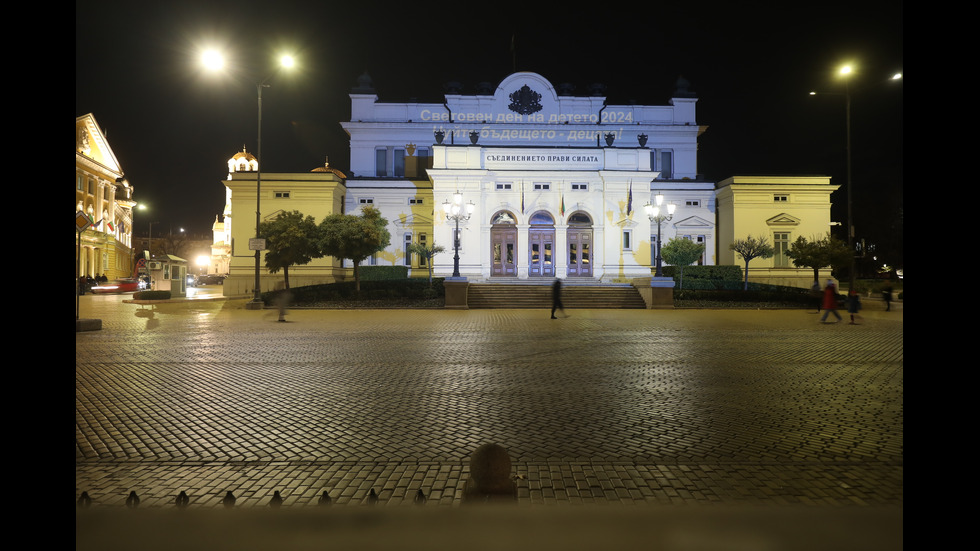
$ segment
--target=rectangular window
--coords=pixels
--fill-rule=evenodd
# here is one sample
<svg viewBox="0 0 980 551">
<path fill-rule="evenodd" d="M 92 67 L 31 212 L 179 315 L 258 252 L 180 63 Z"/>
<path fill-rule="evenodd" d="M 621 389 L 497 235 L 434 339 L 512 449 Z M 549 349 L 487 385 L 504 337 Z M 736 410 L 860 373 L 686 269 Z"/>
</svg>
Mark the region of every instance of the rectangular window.
<svg viewBox="0 0 980 551">
<path fill-rule="evenodd" d="M 546 190 L 550 190 L 550 183 L 534 183 L 533 188 L 535 190 L 539 190 L 543 191 Z"/>
<path fill-rule="evenodd" d="M 786 253 L 789 248 L 790 232 L 774 232 L 773 236 L 774 260 L 774 267 L 788 267 L 790 264 L 790 260 Z"/>
<path fill-rule="evenodd" d="M 393 175 L 396 177 L 405 177 L 405 149 L 395 149 L 393 153 L 394 153 L 393 166 Z"/>
<path fill-rule="evenodd" d="M 661 178 L 669 179 L 673 177 L 672 172 L 672 151 L 661 151 L 660 156 L 661 165 L 660 170 L 661 174 Z"/>
<path fill-rule="evenodd" d="M 587 191 L 588 189 L 588 184 L 586 183 L 572 183 L 570 188 L 574 191 Z"/>
<path fill-rule="evenodd" d="M 383 177 L 388 175 L 387 170 L 387 153 L 386 149 L 380 148 L 376 150 L 376 176 Z"/>
<path fill-rule="evenodd" d="M 427 247 L 427 236 L 423 233 L 419 233 L 419 244 L 423 247 Z M 423 255 L 419 255 L 419 267 L 426 267 L 428 259 Z"/>
<path fill-rule="evenodd" d="M 412 205 L 419 205 L 423 204 L 423 199 L 421 198 L 409 198 L 409 204 Z"/>
<path fill-rule="evenodd" d="M 275 191 L 274 193 L 274 197 L 280 199 L 286 199 L 290 198 L 290 192 L 288 191 Z"/>
<path fill-rule="evenodd" d="M 373 198 L 359 198 L 359 204 L 364 205 L 369 204 L 373 204 Z"/>
<path fill-rule="evenodd" d="M 410 247 L 412 243 L 412 233 L 408 233 L 404 235 L 404 261 L 405 265 L 411 267 L 412 265 L 412 255 L 410 251 Z"/>
<path fill-rule="evenodd" d="M 632 230 L 624 230 L 622 234 L 622 247 L 625 252 L 631 250 L 632 243 L 631 238 Z"/>
<path fill-rule="evenodd" d="M 508 190 L 512 189 L 512 184 L 510 183 L 496 183 L 495 189 L 498 190 Z"/>
<path fill-rule="evenodd" d="M 788 195 L 774 195 L 774 202 L 788 202 Z"/>
<path fill-rule="evenodd" d="M 701 203 L 700 200 L 695 200 L 691 199 L 693 200 L 686 200 L 685 202 L 685 206 L 688 207 L 696 207 L 694 208 L 700 207 Z"/>
</svg>

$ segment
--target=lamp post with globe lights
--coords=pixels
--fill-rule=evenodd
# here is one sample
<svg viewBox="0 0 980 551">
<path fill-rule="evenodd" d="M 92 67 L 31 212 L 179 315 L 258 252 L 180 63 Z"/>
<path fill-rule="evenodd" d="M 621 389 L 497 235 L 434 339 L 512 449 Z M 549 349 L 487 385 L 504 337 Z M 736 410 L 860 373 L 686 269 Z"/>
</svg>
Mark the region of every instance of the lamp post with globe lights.
<svg viewBox="0 0 980 551">
<path fill-rule="evenodd" d="M 458 190 L 454 193 L 452 203 L 448 199 L 443 203 L 443 207 L 447 220 L 455 222 L 454 241 L 454 269 L 452 277 L 457 278 L 461 277 L 459 269 L 459 254 L 460 240 L 459 225 L 461 220 L 469 220 L 475 209 L 475 204 L 471 201 L 464 206 L 462 194 Z"/>
<path fill-rule="evenodd" d="M 657 237 L 655 267 L 656 267 L 655 277 L 662 277 L 662 259 L 661 255 L 662 235 L 662 223 L 671 220 L 676 209 L 675 203 L 668 203 L 666 209 L 662 208 L 664 197 L 659 191 L 655 198 L 654 204 L 648 203 L 644 206 L 645 211 L 651 222 L 656 222 L 657 226 Z"/>
</svg>

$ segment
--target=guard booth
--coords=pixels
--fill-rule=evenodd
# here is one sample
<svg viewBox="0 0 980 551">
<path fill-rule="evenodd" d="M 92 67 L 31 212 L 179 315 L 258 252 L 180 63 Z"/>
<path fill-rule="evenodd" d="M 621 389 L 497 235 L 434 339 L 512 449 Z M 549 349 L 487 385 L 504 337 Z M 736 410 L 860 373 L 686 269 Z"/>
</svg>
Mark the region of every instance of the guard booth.
<svg viewBox="0 0 980 551">
<path fill-rule="evenodd" d="M 149 263 L 149 270 L 152 281 L 154 290 L 170 290 L 172 297 L 182 297 L 186 295 L 186 281 L 188 262 L 184 259 L 171 255 L 155 256 Z"/>
</svg>

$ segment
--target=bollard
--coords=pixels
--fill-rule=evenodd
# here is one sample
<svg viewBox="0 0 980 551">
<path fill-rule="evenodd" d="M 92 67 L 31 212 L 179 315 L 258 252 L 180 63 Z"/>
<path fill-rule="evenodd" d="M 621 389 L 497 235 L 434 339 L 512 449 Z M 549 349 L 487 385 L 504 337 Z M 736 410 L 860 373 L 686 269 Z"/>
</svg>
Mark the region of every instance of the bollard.
<svg viewBox="0 0 980 551">
<path fill-rule="evenodd" d="M 501 446 L 497 444 L 485 444 L 474 451 L 470 461 L 470 475 L 463 488 L 462 503 L 499 502 L 506 502 L 517 501 L 517 487 L 510 475 L 511 463 L 508 452 Z"/>
</svg>

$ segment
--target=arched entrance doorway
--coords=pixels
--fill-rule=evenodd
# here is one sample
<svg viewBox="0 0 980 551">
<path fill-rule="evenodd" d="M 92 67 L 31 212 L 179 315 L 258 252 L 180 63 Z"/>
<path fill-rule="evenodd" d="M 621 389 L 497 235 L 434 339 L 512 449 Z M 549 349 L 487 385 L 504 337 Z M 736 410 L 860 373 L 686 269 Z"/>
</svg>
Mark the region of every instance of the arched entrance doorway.
<svg viewBox="0 0 980 551">
<path fill-rule="evenodd" d="M 508 276 L 516 276 L 517 261 L 516 257 L 517 233 L 516 221 L 512 214 L 506 211 L 502 211 L 495 214 L 491 219 L 491 276 L 503 277 Z"/>
<path fill-rule="evenodd" d="M 535 212 L 530 218 L 528 234 L 529 248 L 529 258 L 528 273 L 529 277 L 554 277 L 555 273 L 554 251 L 555 237 L 554 219 L 550 214 L 544 211 Z"/>
<path fill-rule="evenodd" d="M 568 219 L 567 239 L 568 255 L 568 277 L 592 277 L 593 232 L 592 220 L 586 213 L 579 211 L 570 215 Z"/>
</svg>

